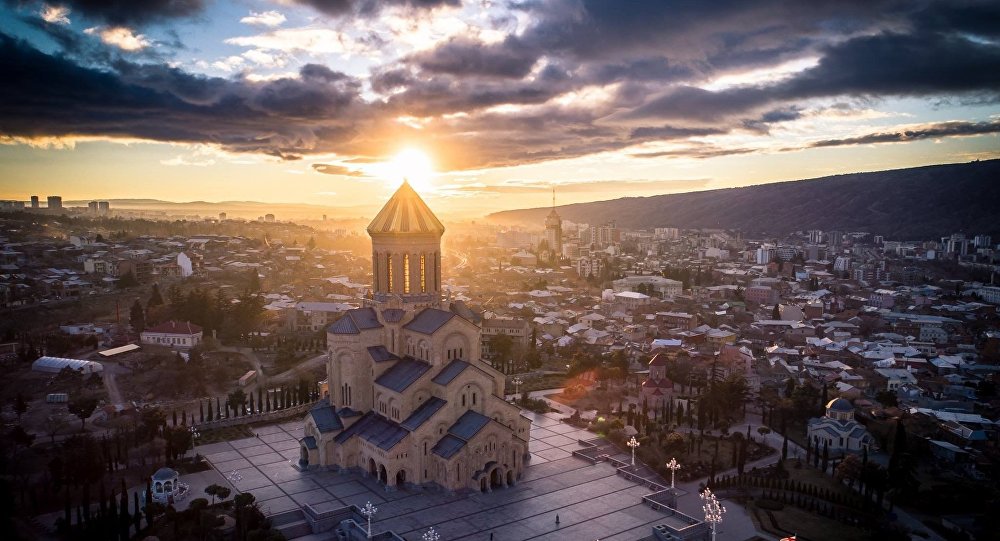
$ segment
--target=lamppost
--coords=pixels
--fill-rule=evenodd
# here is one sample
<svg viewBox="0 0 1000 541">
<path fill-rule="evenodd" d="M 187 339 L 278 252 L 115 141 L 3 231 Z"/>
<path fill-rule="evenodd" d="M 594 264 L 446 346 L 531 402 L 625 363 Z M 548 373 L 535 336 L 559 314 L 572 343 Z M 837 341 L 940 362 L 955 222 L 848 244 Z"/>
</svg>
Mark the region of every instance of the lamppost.
<svg viewBox="0 0 1000 541">
<path fill-rule="evenodd" d="M 368 501 L 364 507 L 360 511 L 367 519 L 367 537 L 371 540 L 371 517 L 377 512 L 377 508 Z"/>
<path fill-rule="evenodd" d="M 716 496 L 707 487 L 701 495 L 703 502 L 703 509 L 705 517 L 705 521 L 711 525 L 712 541 L 716 541 L 717 525 L 722 522 L 723 515 L 727 510 L 721 505 Z"/>
<path fill-rule="evenodd" d="M 515 401 L 517 398 L 518 393 L 519 395 L 519 385 L 523 383 L 523 380 L 519 377 L 515 376 L 512 380 L 512 382 L 515 386 Z"/>
<path fill-rule="evenodd" d="M 635 449 L 640 446 L 640 444 L 633 435 L 627 443 L 627 445 L 632 449 L 632 455 L 631 464 L 634 468 L 635 464 Z"/>
<path fill-rule="evenodd" d="M 675 474 L 676 470 L 681 469 L 681 465 L 677 462 L 675 458 L 672 457 L 671 461 L 666 464 L 666 468 L 671 469 L 671 489 L 675 488 Z"/>
<path fill-rule="evenodd" d="M 432 526 L 428 531 L 424 533 L 422 537 L 422 541 L 440 541 L 440 536 Z"/>
<path fill-rule="evenodd" d="M 200 433 L 195 426 L 191 426 L 189 429 L 190 432 L 192 437 L 192 449 L 197 446 L 197 440 L 200 436 Z"/>
<path fill-rule="evenodd" d="M 227 475 L 227 479 L 232 482 L 242 481 L 242 476 L 239 470 L 234 469 Z"/>
</svg>

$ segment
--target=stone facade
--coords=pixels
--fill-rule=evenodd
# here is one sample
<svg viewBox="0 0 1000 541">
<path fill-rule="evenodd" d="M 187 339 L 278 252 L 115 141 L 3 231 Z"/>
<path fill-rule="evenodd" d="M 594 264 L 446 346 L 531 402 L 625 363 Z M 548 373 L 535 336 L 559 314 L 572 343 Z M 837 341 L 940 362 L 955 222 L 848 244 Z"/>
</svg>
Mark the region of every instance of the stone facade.
<svg viewBox="0 0 1000 541">
<path fill-rule="evenodd" d="M 528 455 L 530 420 L 503 399 L 505 377 L 481 359 L 481 327 L 454 311 L 442 309 L 440 301 L 440 238 L 444 229 L 416 193 L 405 183 L 368 227 L 373 240 L 375 285 L 368 306 L 349 311 L 328 327 L 328 398 L 312 409 L 306 417 L 300 464 L 355 469 L 368 473 L 391 488 L 406 483 L 440 486 L 450 490 L 472 489 L 486 491 L 513 484 L 521 477 Z M 409 255 L 409 288 L 404 281 L 405 255 Z M 405 216 L 394 215 L 406 208 Z"/>
</svg>

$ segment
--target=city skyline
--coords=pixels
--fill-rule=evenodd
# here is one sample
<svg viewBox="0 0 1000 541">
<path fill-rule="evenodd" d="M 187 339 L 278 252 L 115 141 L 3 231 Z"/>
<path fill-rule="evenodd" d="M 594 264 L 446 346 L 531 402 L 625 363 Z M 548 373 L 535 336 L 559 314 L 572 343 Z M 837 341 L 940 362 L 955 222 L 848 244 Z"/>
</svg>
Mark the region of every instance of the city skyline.
<svg viewBox="0 0 1000 541">
<path fill-rule="evenodd" d="M 998 157 L 999 8 L 988 3 L 822 3 L 801 7 L 765 2 L 703 6 L 637 2 L 624 11 L 600 2 L 563 1 L 530 3 L 458 2 L 278 1 L 133 3 L 111 7 L 73 1 L 3 3 L 2 63 L 14 82 L 0 91 L 0 199 L 26 199 L 31 195 L 59 194 L 66 200 L 153 198 L 168 201 L 267 201 L 372 211 L 408 176 L 424 171 L 412 184 L 446 217 L 477 217 L 494 210 L 548 206 L 553 185 L 560 204 L 691 191 Z"/>
</svg>

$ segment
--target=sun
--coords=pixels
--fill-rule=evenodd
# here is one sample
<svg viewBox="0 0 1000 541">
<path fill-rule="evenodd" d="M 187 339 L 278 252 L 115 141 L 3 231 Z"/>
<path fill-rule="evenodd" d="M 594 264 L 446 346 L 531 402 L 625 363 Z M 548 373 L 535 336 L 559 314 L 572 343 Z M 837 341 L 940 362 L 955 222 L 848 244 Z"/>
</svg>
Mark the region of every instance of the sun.
<svg viewBox="0 0 1000 541">
<path fill-rule="evenodd" d="M 406 179 L 416 192 L 427 192 L 433 190 L 432 178 L 434 174 L 433 164 L 429 156 L 421 150 L 414 148 L 406 148 L 395 155 L 387 164 L 387 177 L 393 184 Z"/>
</svg>

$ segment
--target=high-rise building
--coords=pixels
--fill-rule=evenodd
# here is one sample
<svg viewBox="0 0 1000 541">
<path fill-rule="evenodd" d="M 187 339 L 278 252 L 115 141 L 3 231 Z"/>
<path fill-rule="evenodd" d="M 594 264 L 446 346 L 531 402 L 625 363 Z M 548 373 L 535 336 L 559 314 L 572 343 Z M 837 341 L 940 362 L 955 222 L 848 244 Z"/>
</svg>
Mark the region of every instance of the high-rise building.
<svg viewBox="0 0 1000 541">
<path fill-rule="evenodd" d="M 809 244 L 818 244 L 822 241 L 823 233 L 821 230 L 811 230 L 808 232 L 809 240 Z"/>
<path fill-rule="evenodd" d="M 219 220 L 221 221 L 225 221 L 227 218 L 227 213 L 225 212 L 220 212 L 219 215 Z"/>
<path fill-rule="evenodd" d="M 34 209 L 38 209 L 40 205 L 39 204 L 39 196 L 35 195 L 34 195 L 30 197 L 31 204 L 31 208 Z"/>
<path fill-rule="evenodd" d="M 482 329 L 471 319 L 472 313 L 461 304 L 440 304 L 440 239 L 445 229 L 416 192 L 405 182 L 368 226 L 373 246 L 373 289 L 365 307 L 349 310 L 327 328 L 329 395 L 306 414 L 300 447 L 300 467 L 315 465 L 365 471 L 376 481 L 392 488 L 412 483 L 450 490 L 490 490 L 516 484 L 524 472 L 530 424 L 517 407 L 505 401 L 505 376 L 481 359 Z"/>
<path fill-rule="evenodd" d="M 88 213 L 96 215 L 98 212 L 98 202 L 96 201 L 90 201 L 88 204 Z"/>
<path fill-rule="evenodd" d="M 104 215 L 109 214 L 110 210 L 110 205 L 109 201 L 98 201 L 98 210 L 99 214 Z"/>
<path fill-rule="evenodd" d="M 275 215 L 270 213 L 266 214 L 265 213 L 264 220 L 266 222 L 274 222 L 275 220 Z"/>
<path fill-rule="evenodd" d="M 48 209 L 53 210 L 60 210 L 63 208 L 62 204 L 62 200 L 61 196 L 47 196 L 47 203 Z"/>
<path fill-rule="evenodd" d="M 839 231 L 829 231 L 826 236 L 827 238 L 827 245 L 832 249 L 839 249 L 842 243 L 843 239 L 843 233 Z"/>
<path fill-rule="evenodd" d="M 556 211 L 555 204 L 555 192 L 553 188 L 553 199 L 551 211 L 545 220 L 545 238 L 549 248 L 553 255 L 553 258 L 558 258 L 562 253 L 562 219 Z"/>
</svg>

